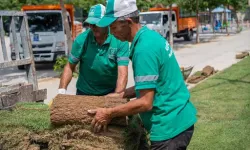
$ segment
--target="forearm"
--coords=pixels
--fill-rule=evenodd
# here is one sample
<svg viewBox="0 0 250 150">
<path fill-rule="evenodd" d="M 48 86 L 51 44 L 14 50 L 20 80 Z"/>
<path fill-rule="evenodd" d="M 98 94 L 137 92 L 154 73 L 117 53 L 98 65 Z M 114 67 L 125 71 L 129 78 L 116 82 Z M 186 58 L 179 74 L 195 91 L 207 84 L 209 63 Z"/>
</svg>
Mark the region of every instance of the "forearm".
<svg viewBox="0 0 250 150">
<path fill-rule="evenodd" d="M 125 91 L 128 79 L 127 66 L 119 66 L 118 71 L 118 76 L 116 86 L 115 93 L 120 93 Z"/>
<path fill-rule="evenodd" d="M 140 99 L 133 100 L 125 104 L 121 105 L 118 106 L 113 108 L 109 108 L 111 113 L 111 117 L 113 118 L 115 117 L 128 116 L 148 111 L 152 109 L 152 106 L 148 105 L 142 98 Z"/>
<path fill-rule="evenodd" d="M 134 87 L 127 88 L 124 93 L 124 96 L 122 97 L 127 98 L 135 98 L 136 96 L 135 87 L 133 86 Z"/>
<path fill-rule="evenodd" d="M 67 87 L 71 80 L 73 76 L 73 72 L 69 65 L 70 64 L 66 64 L 66 67 L 65 65 L 64 70 L 61 77 L 60 82 L 59 88 L 62 89 L 67 89 Z"/>
<path fill-rule="evenodd" d="M 119 78 L 121 79 L 118 78 L 116 86 L 115 93 L 120 93 L 124 91 L 126 87 L 127 81 L 128 80 L 124 77 Z"/>
</svg>

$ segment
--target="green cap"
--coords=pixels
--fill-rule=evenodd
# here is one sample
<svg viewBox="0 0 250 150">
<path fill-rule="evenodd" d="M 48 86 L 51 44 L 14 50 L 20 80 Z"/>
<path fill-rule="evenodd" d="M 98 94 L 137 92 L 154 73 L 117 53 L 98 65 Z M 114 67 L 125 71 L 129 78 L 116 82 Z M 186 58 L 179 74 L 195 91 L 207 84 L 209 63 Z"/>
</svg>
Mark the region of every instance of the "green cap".
<svg viewBox="0 0 250 150">
<path fill-rule="evenodd" d="M 113 23 L 116 19 L 120 17 L 125 16 L 138 10 L 136 4 L 136 0 L 107 0 L 106 8 L 106 12 L 104 16 L 96 25 L 100 27 L 104 27 L 108 26 Z"/>
<path fill-rule="evenodd" d="M 101 19 L 103 17 L 105 13 L 105 6 L 102 5 L 102 4 L 99 4 L 92 6 L 89 11 L 88 18 L 84 21 L 90 24 L 97 24 Z"/>
</svg>

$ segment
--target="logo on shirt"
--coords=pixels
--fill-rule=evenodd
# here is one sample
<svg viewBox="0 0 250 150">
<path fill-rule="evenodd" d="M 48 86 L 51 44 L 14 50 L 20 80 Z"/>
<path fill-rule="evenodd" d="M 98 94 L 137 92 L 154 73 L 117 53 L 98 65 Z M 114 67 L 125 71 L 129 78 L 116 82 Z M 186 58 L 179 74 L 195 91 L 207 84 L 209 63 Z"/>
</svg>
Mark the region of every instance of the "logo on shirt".
<svg viewBox="0 0 250 150">
<path fill-rule="evenodd" d="M 116 55 L 117 48 L 114 48 L 110 47 L 109 50 L 109 58 L 111 59 L 115 59 L 115 55 Z"/>
<path fill-rule="evenodd" d="M 172 49 L 167 41 L 166 42 L 165 48 L 168 53 L 169 51 L 169 59 L 171 57 L 173 53 Z"/>
<path fill-rule="evenodd" d="M 113 55 L 115 55 L 115 54 L 117 50 L 117 48 L 114 48 L 110 47 L 109 49 L 109 53 Z"/>
</svg>

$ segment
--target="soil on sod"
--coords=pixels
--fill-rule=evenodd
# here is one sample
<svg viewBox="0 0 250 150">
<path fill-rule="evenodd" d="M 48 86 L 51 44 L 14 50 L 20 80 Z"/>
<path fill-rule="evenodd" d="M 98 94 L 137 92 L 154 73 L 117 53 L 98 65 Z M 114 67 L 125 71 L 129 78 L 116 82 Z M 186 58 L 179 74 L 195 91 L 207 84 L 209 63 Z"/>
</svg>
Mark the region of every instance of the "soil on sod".
<svg viewBox="0 0 250 150">
<path fill-rule="evenodd" d="M 127 102 L 127 99 L 117 98 L 107 98 L 103 96 L 88 96 L 68 95 L 57 95 L 54 99 L 51 108 L 51 123 L 54 125 L 78 123 L 85 124 L 91 124 L 92 118 L 93 120 L 93 115 L 90 115 L 87 111 L 89 110 L 99 108 L 97 107 L 104 108 L 112 107 L 123 104 Z M 114 118 L 111 122 L 112 126 L 113 125 L 127 126 L 127 122 L 126 117 L 120 117 L 118 118 Z"/>
</svg>

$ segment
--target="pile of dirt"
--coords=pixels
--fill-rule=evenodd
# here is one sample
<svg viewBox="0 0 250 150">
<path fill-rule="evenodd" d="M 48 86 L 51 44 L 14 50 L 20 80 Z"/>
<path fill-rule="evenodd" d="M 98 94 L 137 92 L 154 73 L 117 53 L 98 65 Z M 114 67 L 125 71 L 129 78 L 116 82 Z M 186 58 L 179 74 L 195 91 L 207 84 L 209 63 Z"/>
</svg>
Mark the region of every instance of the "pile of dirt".
<svg viewBox="0 0 250 150">
<path fill-rule="evenodd" d="M 242 59 L 248 56 L 249 56 L 249 52 L 242 52 L 238 54 L 236 54 L 236 59 Z"/>
<path fill-rule="evenodd" d="M 187 83 L 196 84 L 212 75 L 216 73 L 217 72 L 214 68 L 210 66 L 205 66 L 207 67 L 204 67 L 200 74 L 196 75 L 198 74 L 193 75 L 187 79 Z"/>
</svg>

